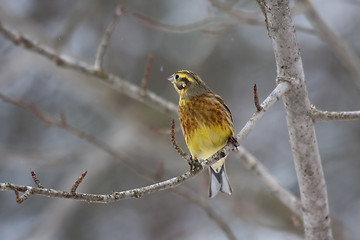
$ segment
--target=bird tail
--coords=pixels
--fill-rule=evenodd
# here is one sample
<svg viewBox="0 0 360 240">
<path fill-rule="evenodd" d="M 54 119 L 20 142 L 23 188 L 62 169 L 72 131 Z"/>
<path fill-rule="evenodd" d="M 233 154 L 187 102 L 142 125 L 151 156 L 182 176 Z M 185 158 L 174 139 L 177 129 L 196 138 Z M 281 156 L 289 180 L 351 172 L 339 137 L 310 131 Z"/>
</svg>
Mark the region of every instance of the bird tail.
<svg viewBox="0 0 360 240">
<path fill-rule="evenodd" d="M 222 158 L 219 162 L 222 165 L 217 168 L 217 166 L 214 166 L 215 164 L 210 167 L 210 180 L 209 197 L 212 198 L 217 195 L 219 191 L 220 191 L 229 195 L 233 194 L 232 193 L 232 189 L 227 176 L 224 163 L 225 158 L 221 163 Z"/>
</svg>

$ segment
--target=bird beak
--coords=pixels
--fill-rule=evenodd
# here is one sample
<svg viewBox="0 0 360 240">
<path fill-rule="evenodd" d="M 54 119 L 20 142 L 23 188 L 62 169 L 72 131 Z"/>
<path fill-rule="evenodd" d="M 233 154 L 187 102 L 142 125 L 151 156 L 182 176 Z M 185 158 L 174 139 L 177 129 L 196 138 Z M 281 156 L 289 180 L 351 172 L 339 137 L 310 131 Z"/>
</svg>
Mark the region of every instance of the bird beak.
<svg viewBox="0 0 360 240">
<path fill-rule="evenodd" d="M 174 75 L 172 75 L 168 77 L 168 79 L 172 84 L 174 81 Z"/>
</svg>

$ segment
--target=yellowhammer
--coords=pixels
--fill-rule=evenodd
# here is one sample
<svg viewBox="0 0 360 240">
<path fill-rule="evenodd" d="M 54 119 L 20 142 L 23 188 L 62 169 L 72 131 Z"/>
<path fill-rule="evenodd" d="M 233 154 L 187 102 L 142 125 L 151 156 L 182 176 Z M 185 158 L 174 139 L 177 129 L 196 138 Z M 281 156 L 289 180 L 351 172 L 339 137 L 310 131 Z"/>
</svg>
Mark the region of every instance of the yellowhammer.
<svg viewBox="0 0 360 240">
<path fill-rule="evenodd" d="M 193 159 L 206 159 L 210 157 L 226 145 L 229 140 L 235 141 L 233 127 L 231 112 L 222 99 L 206 86 L 199 76 L 192 72 L 185 70 L 181 70 L 170 76 L 168 80 L 171 81 L 180 97 L 178 111 L 179 118 L 183 134 L 187 145 Z M 224 157 L 210 167 L 210 181 L 209 196 L 214 197 L 220 191 L 225 193 L 231 195 L 232 190 L 227 177 L 224 165 L 226 157 Z"/>
</svg>

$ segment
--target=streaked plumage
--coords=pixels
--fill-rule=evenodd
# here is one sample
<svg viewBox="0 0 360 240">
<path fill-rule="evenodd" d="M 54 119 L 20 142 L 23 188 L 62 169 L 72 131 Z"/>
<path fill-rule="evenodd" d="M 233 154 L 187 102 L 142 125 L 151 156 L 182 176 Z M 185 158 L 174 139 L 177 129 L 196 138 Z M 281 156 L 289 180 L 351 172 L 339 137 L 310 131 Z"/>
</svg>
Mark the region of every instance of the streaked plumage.
<svg viewBox="0 0 360 240">
<path fill-rule="evenodd" d="M 222 99 L 208 88 L 202 80 L 195 73 L 184 70 L 180 70 L 168 78 L 173 84 L 180 97 L 178 112 L 181 126 L 185 139 L 187 145 L 193 159 L 206 159 L 210 157 L 215 153 L 226 145 L 229 139 L 234 137 L 233 126 L 231 112 Z M 220 191 L 230 195 L 232 190 L 227 177 L 224 165 L 226 157 L 213 164 L 210 168 L 210 183 L 209 196 L 214 197 Z"/>
</svg>

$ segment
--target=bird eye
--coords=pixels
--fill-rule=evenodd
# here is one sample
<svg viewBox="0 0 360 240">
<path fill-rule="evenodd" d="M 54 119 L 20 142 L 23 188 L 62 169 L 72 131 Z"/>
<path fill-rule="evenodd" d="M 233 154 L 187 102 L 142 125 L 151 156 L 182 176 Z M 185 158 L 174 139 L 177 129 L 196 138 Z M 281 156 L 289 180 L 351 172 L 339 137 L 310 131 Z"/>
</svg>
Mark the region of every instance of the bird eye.
<svg viewBox="0 0 360 240">
<path fill-rule="evenodd" d="M 176 81 L 179 77 L 179 75 L 175 75 L 175 76 Z"/>
</svg>

